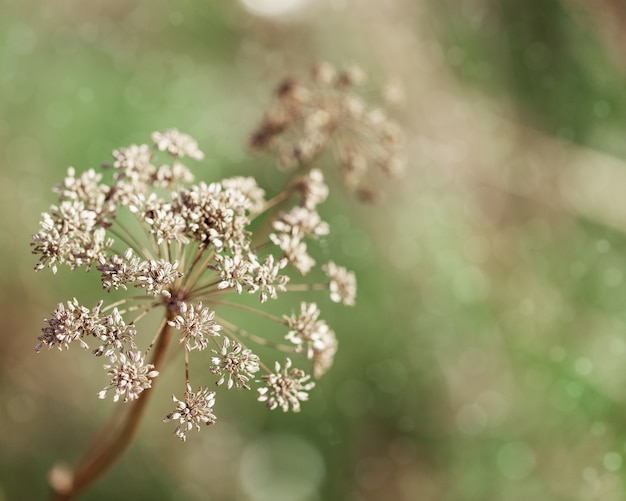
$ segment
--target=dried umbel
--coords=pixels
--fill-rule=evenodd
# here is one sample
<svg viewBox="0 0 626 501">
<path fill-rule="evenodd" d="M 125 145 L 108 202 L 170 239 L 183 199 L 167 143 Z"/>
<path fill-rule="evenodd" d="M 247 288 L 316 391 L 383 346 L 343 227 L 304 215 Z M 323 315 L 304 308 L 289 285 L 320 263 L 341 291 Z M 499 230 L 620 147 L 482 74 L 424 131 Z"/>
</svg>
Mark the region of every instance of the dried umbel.
<svg viewBox="0 0 626 501">
<path fill-rule="evenodd" d="M 404 142 L 403 132 L 397 123 L 390 119 L 382 108 L 369 106 L 355 91 L 366 76 L 357 66 L 337 70 L 327 63 L 318 63 L 312 67 L 308 76 L 303 78 L 286 78 L 276 89 L 274 99 L 260 124 L 251 137 L 250 145 L 253 150 L 274 152 L 278 157 L 279 165 L 287 170 L 297 167 L 311 168 L 327 151 L 332 158 L 330 162 L 332 169 L 338 164 L 343 185 L 364 200 L 372 201 L 379 195 L 378 189 L 380 176 L 394 176 L 401 172 L 404 166 L 403 150 Z"/>
<path fill-rule="evenodd" d="M 92 169 L 79 174 L 71 167 L 62 183 L 54 188 L 59 200 L 42 218 L 40 231 L 33 236 L 33 252 L 39 256 L 38 270 L 48 267 L 56 273 L 59 266 L 96 271 L 102 289 L 121 298 L 86 307 L 75 298 L 61 304 L 47 317 L 36 349 L 51 348 L 66 349 L 75 344 L 102 359 L 109 382 L 98 396 L 124 402 L 138 401 L 159 376 L 165 349 L 173 338 L 183 355 L 184 376 L 180 398 L 173 396 L 174 408 L 163 421 L 176 421 L 175 435 L 184 441 L 190 431 L 216 422 L 216 394 L 208 388 L 257 390 L 257 399 L 273 409 L 298 411 L 315 384 L 303 369 L 293 367 L 292 356 L 308 360 L 314 377 L 319 377 L 329 368 L 337 348 L 336 335 L 322 319 L 317 304 L 302 302 L 299 314 L 288 310 L 281 318 L 265 310 L 268 303 L 287 293 L 327 290 L 333 301 L 353 305 L 355 293 L 354 275 L 331 262 L 322 267 L 328 279 L 315 284 L 305 279 L 317 263 L 306 250 L 309 244 L 329 234 L 329 225 L 321 219 L 316 207 L 326 199 L 328 191 L 320 171 L 314 169 L 288 182 L 285 190 L 269 200 L 253 178 L 235 177 L 216 182 L 195 184 L 185 161 L 204 158 L 194 139 L 173 129 L 152 135 L 153 145 L 134 145 L 113 151 L 113 162 L 98 171 Z M 247 315 L 256 315 L 277 333 L 277 339 L 265 339 L 261 333 L 240 329 L 238 320 Z M 280 350 L 280 357 L 265 362 L 254 351 L 259 344 Z M 143 328 L 143 320 L 158 311 L 163 319 L 156 334 Z M 204 357 L 206 370 L 191 376 L 189 360 L 191 356 Z M 249 293 L 259 297 L 255 308 L 241 300 Z"/>
</svg>

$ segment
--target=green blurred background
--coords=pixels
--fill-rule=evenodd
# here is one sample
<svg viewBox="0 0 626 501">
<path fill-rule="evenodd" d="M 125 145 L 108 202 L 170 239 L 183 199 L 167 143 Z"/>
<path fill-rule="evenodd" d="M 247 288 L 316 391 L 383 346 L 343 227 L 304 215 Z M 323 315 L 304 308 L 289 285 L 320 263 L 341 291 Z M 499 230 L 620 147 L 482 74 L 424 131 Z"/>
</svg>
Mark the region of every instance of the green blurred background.
<svg viewBox="0 0 626 501">
<path fill-rule="evenodd" d="M 376 206 L 360 205 L 335 187 L 322 212 L 334 231 L 324 255 L 356 270 L 359 282 L 357 307 L 349 310 L 323 302 L 324 315 L 341 342 L 335 367 L 320 381 L 300 415 L 269 412 L 247 394 L 219 392 L 219 423 L 181 444 L 160 420 L 171 408 L 169 394 L 180 386 L 172 374 L 160 384 L 137 439 L 125 456 L 83 499 L 362 501 L 390 499 L 411 501 L 626 500 L 626 363 L 626 56 L 626 6 L 621 0 L 598 0 L 592 8 L 583 0 L 396 0 L 247 0 L 240 2 L 91 1 L 7 2 L 0 3 L 0 210 L 2 348 L 0 352 L 0 500 L 47 499 L 46 473 L 56 461 L 74 462 L 114 404 L 95 398 L 105 381 L 99 365 L 79 351 L 34 353 L 43 318 L 60 302 L 75 296 L 89 303 L 102 295 L 94 279 L 81 273 L 35 273 L 28 243 L 54 196 L 49 191 L 71 164 L 80 170 L 108 161 L 112 148 L 147 141 L 151 131 L 175 127 L 196 137 L 208 157 L 195 170 L 198 179 L 212 180 L 231 175 L 253 174 L 268 191 L 281 183 L 271 159 L 251 156 L 245 145 L 278 79 L 317 60 L 362 64 L 374 89 L 389 77 L 402 85 L 406 100 L 396 112 L 408 133 L 409 167 L 403 180 L 389 184 L 386 199 Z"/>
</svg>

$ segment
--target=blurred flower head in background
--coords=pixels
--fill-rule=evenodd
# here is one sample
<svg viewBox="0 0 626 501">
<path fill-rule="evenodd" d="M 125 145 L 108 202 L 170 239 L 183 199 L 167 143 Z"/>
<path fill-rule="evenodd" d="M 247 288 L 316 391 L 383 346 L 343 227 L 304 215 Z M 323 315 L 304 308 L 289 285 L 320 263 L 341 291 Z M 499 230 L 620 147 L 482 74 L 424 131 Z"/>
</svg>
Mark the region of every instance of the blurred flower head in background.
<svg viewBox="0 0 626 501">
<path fill-rule="evenodd" d="M 372 108 L 352 90 L 366 79 L 363 70 L 357 66 L 348 67 L 339 71 L 325 61 L 311 66 L 309 77 L 305 79 L 289 78 L 280 83 L 275 92 L 275 99 L 250 141 L 252 149 L 259 151 L 272 151 L 277 155 L 280 167 L 287 170 L 300 166 L 306 166 L 313 163 L 325 152 L 331 156 L 340 169 L 340 177 L 345 187 L 365 200 L 373 200 L 379 196 L 377 174 L 391 176 L 399 174 L 404 168 L 403 147 L 403 133 L 399 125 L 390 119 L 382 108 Z"/>
</svg>

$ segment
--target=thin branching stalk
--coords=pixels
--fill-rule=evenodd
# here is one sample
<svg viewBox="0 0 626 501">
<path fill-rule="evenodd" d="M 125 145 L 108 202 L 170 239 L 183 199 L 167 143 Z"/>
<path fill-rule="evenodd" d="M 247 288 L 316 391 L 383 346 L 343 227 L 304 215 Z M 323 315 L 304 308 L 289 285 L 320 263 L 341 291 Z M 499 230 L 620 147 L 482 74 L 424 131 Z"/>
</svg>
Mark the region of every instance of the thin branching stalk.
<svg viewBox="0 0 626 501">
<path fill-rule="evenodd" d="M 110 466 L 120 457 L 130 444 L 139 426 L 153 389 L 152 387 L 143 391 L 136 400 L 129 404 L 130 408 L 120 423 L 110 422 L 96 434 L 92 443 L 87 449 L 87 453 L 81 458 L 71 474 L 71 480 L 68 486 L 56 486 L 51 483 L 52 492 L 51 501 L 69 501 L 76 498 L 83 490 L 103 475 Z M 160 334 L 154 350 L 151 362 L 156 368 L 160 367 L 171 338 L 171 328 L 165 319 L 160 328 Z"/>
</svg>

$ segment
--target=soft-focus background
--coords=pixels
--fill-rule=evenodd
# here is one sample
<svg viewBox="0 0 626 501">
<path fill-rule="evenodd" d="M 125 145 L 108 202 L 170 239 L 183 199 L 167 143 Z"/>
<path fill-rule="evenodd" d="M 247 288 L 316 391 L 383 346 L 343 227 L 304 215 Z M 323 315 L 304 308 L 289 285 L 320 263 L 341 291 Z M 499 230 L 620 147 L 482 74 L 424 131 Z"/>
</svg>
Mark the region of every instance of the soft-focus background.
<svg viewBox="0 0 626 501">
<path fill-rule="evenodd" d="M 376 206 L 358 204 L 335 187 L 322 212 L 334 231 L 327 253 L 358 272 L 358 304 L 353 310 L 326 305 L 323 315 L 339 336 L 340 348 L 335 367 L 324 377 L 299 415 L 268 411 L 247 394 L 219 392 L 219 422 L 181 444 L 160 420 L 171 406 L 172 382 L 158 387 L 138 437 L 122 461 L 84 495 L 84 499 L 358 501 L 390 499 L 411 501 L 626 500 L 626 5 L 620 0 L 397 0 L 246 0 L 228 2 L 102 1 L 55 0 L 0 3 L 0 313 L 0 500 L 46 499 L 45 473 L 58 460 L 73 462 L 114 405 L 95 398 L 106 381 L 98 362 L 80 351 L 34 353 L 43 318 L 60 302 L 76 296 L 88 302 L 101 296 L 96 280 L 81 273 L 35 273 L 29 243 L 41 215 L 55 199 L 49 190 L 71 164 L 80 170 L 108 161 L 112 148 L 148 141 L 150 132 L 175 126 L 197 138 L 207 157 L 194 173 L 208 181 L 230 175 L 253 174 L 268 188 L 280 177 L 270 159 L 251 156 L 245 144 L 276 84 L 286 73 L 303 70 L 312 60 L 361 64 L 373 90 L 390 80 L 403 89 L 405 101 L 395 113 L 408 130 L 409 166 L 403 181 L 390 183 L 384 200 Z"/>
</svg>

